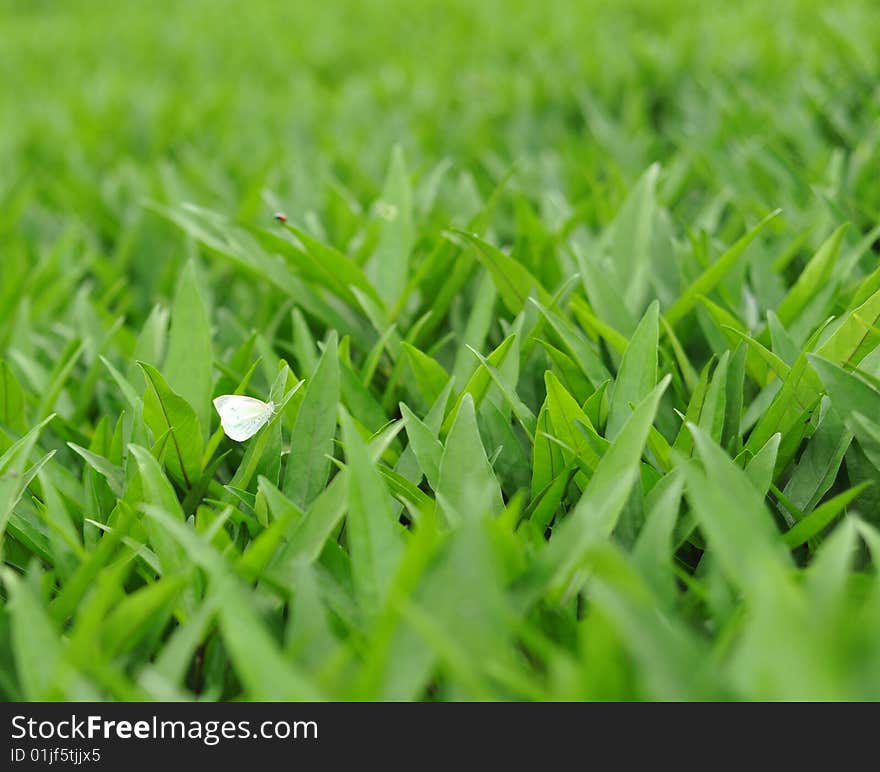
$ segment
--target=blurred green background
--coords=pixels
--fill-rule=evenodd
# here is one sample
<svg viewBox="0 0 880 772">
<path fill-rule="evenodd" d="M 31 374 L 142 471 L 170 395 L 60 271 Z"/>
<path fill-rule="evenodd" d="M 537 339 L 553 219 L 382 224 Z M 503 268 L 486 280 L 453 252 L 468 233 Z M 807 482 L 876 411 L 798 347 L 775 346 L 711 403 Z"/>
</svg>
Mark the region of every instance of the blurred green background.
<svg viewBox="0 0 880 772">
<path fill-rule="evenodd" d="M 667 165 L 677 214 L 690 221 L 719 193 L 740 210 L 766 211 L 781 203 L 798 228 L 811 225 L 814 186 L 833 190 L 836 207 L 859 224 L 869 223 L 880 205 L 876 184 L 880 20 L 874 3 L 861 0 L 722 3 L 669 0 L 506 2 L 294 2 L 199 0 L 188 2 L 4 2 L 0 54 L 0 156 L 3 233 L 28 236 L 7 244 L 7 259 L 31 260 L 70 222 L 78 223 L 94 248 L 131 264 L 138 311 L 148 310 L 162 272 L 176 269 L 168 238 L 158 236 L 155 221 L 144 227 L 143 200 L 196 202 L 247 220 L 262 220 L 273 207 L 325 215 L 332 180 L 365 207 L 378 195 L 392 146 L 400 143 L 416 173 L 426 173 L 445 159 L 467 174 L 462 197 L 473 183 L 484 197 L 516 163 L 519 183 L 531 193 L 596 198 L 594 222 L 615 211 L 627 187 L 655 160 Z"/>
<path fill-rule="evenodd" d="M 810 437 L 798 415 L 783 442 L 784 465 L 751 471 L 764 484 L 758 497 L 745 481 L 743 439 L 771 410 L 780 381 L 801 364 L 828 316 L 846 319 L 880 288 L 876 262 L 880 196 L 880 14 L 875 0 L 702 2 L 473 0 L 353 2 L 0 0 L 0 362 L 21 385 L 22 411 L 0 425 L 2 452 L 51 412 L 59 413 L 25 454 L 3 457 L 18 476 L 42 457 L 48 464 L 25 492 L 0 474 L 5 573 L 0 623 L 0 691 L 8 698 L 397 698 L 408 699 L 875 698 L 880 680 L 880 587 L 868 553 L 877 532 L 862 523 L 821 530 L 854 500 L 852 513 L 877 524 L 879 488 L 858 488 L 805 538 L 782 549 L 781 534 L 830 498 L 880 479 L 870 428 L 854 443 L 845 399 L 810 370 Z M 606 543 L 594 595 L 561 603 L 536 577 L 554 553 L 543 535 L 573 513 L 588 476 L 582 467 L 538 526 L 509 512 L 474 529 L 409 531 L 388 517 L 386 537 L 405 554 L 395 588 L 418 599 L 427 614 L 365 603 L 347 536 L 331 539 L 303 576 L 257 577 L 245 559 L 268 523 L 256 519 L 257 471 L 277 482 L 302 395 L 293 400 L 263 458 L 217 436 L 199 486 L 183 485 L 166 463 L 161 489 L 201 535 L 226 557 L 225 569 L 160 574 L 140 556 L 134 570 L 88 585 L 111 568 L 90 561 L 125 511 L 155 500 L 126 447 L 158 438 L 136 409 L 144 386 L 135 358 L 162 366 L 170 308 L 172 385 L 189 341 L 174 318 L 200 319 L 203 301 L 207 322 L 191 338 L 214 395 L 233 389 L 261 355 L 249 393 L 277 396 L 297 378 L 316 379 L 320 352 L 330 350 L 349 374 L 348 391 L 327 407 L 329 447 L 339 465 L 356 457 L 385 500 L 389 474 L 414 461 L 403 434 L 372 467 L 361 444 L 408 404 L 423 419 L 452 371 L 467 378 L 480 368 L 465 343 L 488 355 L 516 332 L 501 384 L 486 377 L 469 448 L 479 463 L 461 465 L 463 478 L 492 456 L 505 504 L 539 492 L 535 443 L 521 428 L 543 408 L 547 372 L 573 377 L 559 403 L 594 413 L 600 450 L 667 371 L 673 375 L 644 455 L 629 460 L 645 489 L 628 502 L 639 519 L 653 508 L 652 488 L 697 468 L 684 503 L 636 551 L 634 532 Z M 621 354 L 638 339 L 651 383 L 619 402 L 612 433 L 599 384 L 535 344 L 539 332 L 564 348 L 524 297 L 537 283 L 557 300 L 579 346 L 621 380 Z M 346 283 L 398 248 L 409 287 L 371 306 Z M 714 304 L 698 305 L 693 284 L 777 206 L 782 209 L 738 262 L 705 289 Z M 698 455 L 690 438 L 675 440 L 683 414 L 697 421 L 707 389 L 719 418 L 699 419 L 718 435 Z M 744 499 L 757 516 L 724 540 L 701 517 Z M 241 627 L 213 607 L 219 576 L 240 591 Z M 877 315 L 835 365 L 856 367 L 878 335 Z M 328 278 L 305 259 L 324 244 L 350 273 Z M 474 226 L 504 254 L 447 239 L 449 227 Z M 305 248 L 271 219 L 279 209 L 319 243 Z M 625 266 L 637 250 L 648 278 L 608 269 L 605 252 Z M 684 297 L 686 307 L 658 339 L 655 296 L 664 315 Z M 251 463 L 232 517 L 218 503 Z M 411 481 L 431 508 L 437 492 L 416 464 Z M 789 508 L 792 479 L 820 492 Z M 827 259 L 811 262 L 836 227 L 848 222 Z M 473 587 L 475 614 L 458 619 L 458 598 Z M 668 440 L 689 462 L 656 463 Z M 199 443 L 217 429 L 205 398 L 191 407 L 211 421 Z M 42 648 L 55 669 L 43 672 L 27 654 Z M 586 264 L 608 284 L 571 279 Z M 745 334 L 773 351 L 751 349 L 745 377 Z M 740 391 L 717 374 L 740 367 Z M 64 544 L 46 513 L 63 512 Z M 785 327 L 769 328 L 768 311 L 784 316 Z M 339 404 L 354 418 L 337 430 Z M 807 290 L 791 291 L 809 264 Z M 686 537 L 672 545 L 673 525 Z"/>
</svg>

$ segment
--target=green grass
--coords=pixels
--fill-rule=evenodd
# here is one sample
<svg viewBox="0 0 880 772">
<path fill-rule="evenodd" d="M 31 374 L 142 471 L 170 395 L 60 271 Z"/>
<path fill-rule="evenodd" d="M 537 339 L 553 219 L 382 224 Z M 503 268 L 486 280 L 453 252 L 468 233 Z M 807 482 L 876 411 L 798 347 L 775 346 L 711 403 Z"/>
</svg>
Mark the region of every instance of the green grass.
<svg viewBox="0 0 880 772">
<path fill-rule="evenodd" d="M 0 698 L 11 700 L 295 699 L 398 700 L 877 699 L 880 695 L 880 115 L 880 19 L 873 1 L 738 3 L 456 1 L 421 3 L 154 2 L 135 6 L 84 1 L 2 3 L 0 134 Z M 225 438 L 210 400 L 235 391 L 284 405 L 266 427 L 244 444 Z"/>
</svg>

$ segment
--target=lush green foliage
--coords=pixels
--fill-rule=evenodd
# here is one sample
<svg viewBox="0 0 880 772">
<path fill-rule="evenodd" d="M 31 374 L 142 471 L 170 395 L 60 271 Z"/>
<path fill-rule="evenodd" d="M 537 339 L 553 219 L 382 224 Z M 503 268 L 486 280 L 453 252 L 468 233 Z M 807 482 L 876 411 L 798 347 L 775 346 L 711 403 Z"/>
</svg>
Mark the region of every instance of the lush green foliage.
<svg viewBox="0 0 880 772">
<path fill-rule="evenodd" d="M 880 185 L 880 18 L 873 2 L 573 2 L 294 3 L 154 2 L 4 3 L 0 108 L 0 531 L 1 535 L 0 696 L 7 699 L 870 699 L 880 697 Z M 235 391 L 282 406 L 257 436 L 240 445 L 224 437 L 210 399 Z"/>
</svg>

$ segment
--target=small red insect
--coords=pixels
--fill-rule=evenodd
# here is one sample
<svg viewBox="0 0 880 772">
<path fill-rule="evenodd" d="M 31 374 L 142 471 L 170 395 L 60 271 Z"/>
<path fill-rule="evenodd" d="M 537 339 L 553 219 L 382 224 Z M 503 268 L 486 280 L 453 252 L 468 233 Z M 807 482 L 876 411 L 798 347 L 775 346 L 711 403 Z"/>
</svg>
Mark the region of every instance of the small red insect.
<svg viewBox="0 0 880 772">
<path fill-rule="evenodd" d="M 276 212 L 273 216 L 275 220 L 276 220 L 282 223 L 286 223 L 288 219 L 286 215 L 282 212 Z"/>
</svg>

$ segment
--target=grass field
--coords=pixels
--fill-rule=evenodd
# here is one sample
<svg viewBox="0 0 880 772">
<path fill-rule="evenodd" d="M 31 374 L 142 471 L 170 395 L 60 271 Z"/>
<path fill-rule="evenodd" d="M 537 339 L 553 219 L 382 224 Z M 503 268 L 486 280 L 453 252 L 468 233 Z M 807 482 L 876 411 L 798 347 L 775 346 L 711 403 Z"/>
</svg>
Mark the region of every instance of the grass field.
<svg viewBox="0 0 880 772">
<path fill-rule="evenodd" d="M 880 14 L 873 0 L 732 3 L 448 0 L 441 2 L 13 2 L 0 9 L 0 379 L 0 698 L 7 700 L 761 700 L 880 699 Z M 276 413 L 252 439 L 239 443 L 225 437 L 211 399 L 232 392 L 274 401 Z"/>
</svg>

